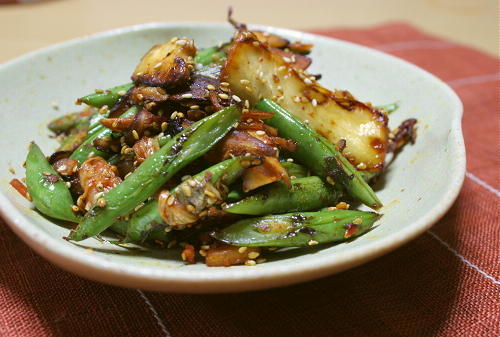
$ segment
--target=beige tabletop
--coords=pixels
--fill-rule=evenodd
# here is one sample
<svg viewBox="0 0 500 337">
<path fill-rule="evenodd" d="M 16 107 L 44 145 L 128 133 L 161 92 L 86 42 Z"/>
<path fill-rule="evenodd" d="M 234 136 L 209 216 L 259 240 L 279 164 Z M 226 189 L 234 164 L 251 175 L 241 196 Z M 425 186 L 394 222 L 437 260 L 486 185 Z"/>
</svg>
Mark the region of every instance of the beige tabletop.
<svg viewBox="0 0 500 337">
<path fill-rule="evenodd" d="M 25 53 L 51 44 L 113 28 L 154 21 L 225 21 L 227 4 L 234 6 L 236 19 L 242 22 L 253 23 L 300 29 L 335 27 L 365 27 L 392 21 L 401 21 L 410 23 L 427 32 L 475 47 L 494 55 L 498 55 L 498 0 L 355 0 L 351 1 L 329 0 L 293 0 L 283 1 L 261 0 L 242 1 L 213 0 L 205 1 L 132 0 L 43 0 L 38 2 L 19 4 L 0 5 L 0 39 L 2 43 L 0 50 L 0 63 Z"/>
</svg>

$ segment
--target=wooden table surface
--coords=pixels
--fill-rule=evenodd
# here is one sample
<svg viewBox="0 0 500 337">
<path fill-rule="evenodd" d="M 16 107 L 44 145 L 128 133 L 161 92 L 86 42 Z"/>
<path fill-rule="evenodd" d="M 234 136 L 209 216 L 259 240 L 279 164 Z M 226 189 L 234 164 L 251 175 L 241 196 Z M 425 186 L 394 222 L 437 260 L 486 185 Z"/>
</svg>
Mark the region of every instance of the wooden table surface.
<svg viewBox="0 0 500 337">
<path fill-rule="evenodd" d="M 225 21 L 227 4 L 231 2 L 235 10 L 235 18 L 241 22 L 271 25 L 304 30 L 314 28 L 339 27 L 365 27 L 392 21 L 401 21 L 410 23 L 427 32 L 475 47 L 494 55 L 498 55 L 498 0 L 358 0 L 354 1 L 324 0 L 302 0 L 274 1 L 266 0 L 238 1 L 217 0 L 203 1 L 125 0 L 42 0 L 33 3 L 0 5 L 0 39 L 2 43 L 0 50 L 0 63 L 27 52 L 66 40 L 118 27 L 156 21 Z"/>
</svg>

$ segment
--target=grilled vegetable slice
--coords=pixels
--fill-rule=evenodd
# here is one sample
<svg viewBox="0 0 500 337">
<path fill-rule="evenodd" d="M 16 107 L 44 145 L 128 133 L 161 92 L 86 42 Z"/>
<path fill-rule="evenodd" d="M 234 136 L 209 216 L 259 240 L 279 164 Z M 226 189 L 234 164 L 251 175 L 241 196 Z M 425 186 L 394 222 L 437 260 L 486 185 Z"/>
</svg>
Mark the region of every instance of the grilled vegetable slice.
<svg viewBox="0 0 500 337">
<path fill-rule="evenodd" d="M 228 59 L 221 73 L 222 80 L 230 83 L 233 93 L 244 99 L 248 99 L 251 105 L 263 98 L 271 98 L 300 119 L 309 121 L 309 125 L 328 140 L 335 143 L 342 139 L 346 140 L 346 146 L 343 153 L 353 165 L 368 171 L 379 171 L 383 169 L 384 161 L 388 139 L 387 117 L 383 112 L 366 104 L 359 102 L 349 93 L 345 91 L 329 91 L 316 82 L 314 76 L 309 76 L 295 69 L 281 57 L 272 52 L 267 46 L 259 42 L 257 38 L 250 32 L 240 32 L 235 39 L 233 45 L 228 53 Z"/>
<path fill-rule="evenodd" d="M 151 86 L 158 86 L 167 88 L 171 88 L 189 81 L 193 66 L 193 59 L 196 53 L 196 49 L 192 40 L 174 38 L 165 43 L 157 45 L 150 49 L 143 57 L 132 75 L 132 79 L 135 83 L 139 83 Z"/>
</svg>

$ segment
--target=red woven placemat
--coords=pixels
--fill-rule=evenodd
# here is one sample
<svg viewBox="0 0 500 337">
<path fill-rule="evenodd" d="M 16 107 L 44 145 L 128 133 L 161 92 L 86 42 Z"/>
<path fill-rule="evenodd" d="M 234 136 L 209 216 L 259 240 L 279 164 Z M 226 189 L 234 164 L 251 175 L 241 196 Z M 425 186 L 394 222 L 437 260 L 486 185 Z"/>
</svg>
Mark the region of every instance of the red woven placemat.
<svg viewBox="0 0 500 337">
<path fill-rule="evenodd" d="M 407 245 L 373 262 L 337 275 L 300 285 L 266 291 L 223 295 L 171 295 L 116 288 L 89 281 L 60 270 L 36 255 L 25 245 L 0 221 L 0 336 L 232 336 L 500 336 L 499 309 L 500 270 L 498 266 L 500 242 L 499 210 L 500 190 L 499 175 L 498 64 L 497 59 L 472 49 L 432 37 L 404 24 L 389 24 L 371 29 L 322 30 L 318 33 L 359 43 L 393 54 L 427 69 L 451 85 L 462 99 L 465 109 L 463 122 L 467 151 L 467 177 L 457 202 L 444 218 L 429 231 Z"/>
</svg>

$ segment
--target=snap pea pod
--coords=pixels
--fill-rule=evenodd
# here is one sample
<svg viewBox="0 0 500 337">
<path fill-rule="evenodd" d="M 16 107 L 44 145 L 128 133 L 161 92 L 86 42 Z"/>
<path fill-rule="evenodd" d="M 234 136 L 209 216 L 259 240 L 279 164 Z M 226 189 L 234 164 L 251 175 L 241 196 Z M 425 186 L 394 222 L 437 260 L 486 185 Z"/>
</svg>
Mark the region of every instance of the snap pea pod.
<svg viewBox="0 0 500 337">
<path fill-rule="evenodd" d="M 76 112 L 72 113 L 70 113 L 57 118 L 48 123 L 48 129 L 54 133 L 58 133 L 62 132 L 67 131 L 74 127 L 79 120 L 80 114 L 82 113 Z"/>
<path fill-rule="evenodd" d="M 208 65 L 212 63 L 217 63 L 217 61 L 227 56 L 216 47 L 209 47 L 211 48 L 206 48 L 198 51 L 194 59 L 195 63 L 204 65 Z"/>
<path fill-rule="evenodd" d="M 94 153 L 94 156 L 99 156 L 105 158 L 109 155 L 108 154 L 95 148 L 93 145 L 94 140 L 99 138 L 103 138 L 107 136 L 111 136 L 112 132 L 113 131 L 101 125 L 95 127 L 93 132 L 89 134 L 86 140 L 71 154 L 70 158 L 76 160 L 81 164 L 87 159 L 92 152 Z M 121 115 L 121 117 L 127 117 L 135 115 L 139 111 L 140 107 L 134 106 Z"/>
<path fill-rule="evenodd" d="M 74 222 L 78 222 L 78 218 L 72 210 L 74 203 L 70 191 L 55 169 L 51 166 L 38 146 L 33 142 L 29 145 L 29 150 L 26 161 L 26 183 L 28 191 L 32 199 L 34 206 L 42 213 L 52 218 Z"/>
<path fill-rule="evenodd" d="M 256 108 L 263 111 L 275 113 L 273 117 L 265 120 L 266 123 L 278 129 L 281 137 L 288 138 L 296 141 L 298 145 L 295 152 L 289 154 L 302 163 L 308 166 L 312 171 L 321 177 L 333 179 L 334 182 L 339 182 L 346 190 L 349 195 L 355 199 L 360 201 L 369 207 L 376 209 L 382 206 L 381 202 L 375 194 L 371 187 L 365 182 L 359 173 L 341 153 L 330 143 L 326 139 L 310 128 L 270 99 L 263 99 L 257 103 Z"/>
<path fill-rule="evenodd" d="M 165 241 L 169 238 L 164 231 L 166 225 L 160 215 L 157 200 L 151 200 L 144 205 L 140 210 L 133 214 L 129 222 L 127 233 L 125 241 L 130 242 L 144 242 L 145 240 L 156 239 Z M 201 181 L 210 175 L 210 182 L 215 186 L 222 184 L 226 186 L 230 184 L 240 177 L 247 165 L 244 163 L 250 161 L 256 157 L 236 157 L 216 164 L 193 176 L 192 179 Z M 190 183 L 186 181 L 171 189 L 170 194 L 175 194 L 183 190 L 183 187 Z M 166 234 L 159 234 L 163 232 Z"/>
<path fill-rule="evenodd" d="M 340 241 L 363 234 L 370 229 L 375 221 L 380 217 L 378 213 L 346 210 L 333 210 L 331 211 L 293 213 L 241 220 L 221 230 L 210 233 L 213 237 L 225 243 L 238 246 L 257 246 L 290 247 L 310 246 L 319 243 L 324 243 Z"/>
<path fill-rule="evenodd" d="M 342 193 L 329 184 L 324 182 L 318 176 L 312 176 L 308 177 L 291 179 L 291 188 L 280 182 L 274 183 L 258 190 L 258 192 L 235 203 L 229 204 L 224 209 L 224 211 L 235 214 L 258 215 L 275 214 L 299 211 L 306 211 L 315 210 L 327 206 L 332 206 L 338 201 Z"/>
<path fill-rule="evenodd" d="M 129 176 L 121 183 L 103 195 L 106 206 L 93 208 L 87 213 L 76 229 L 70 233 L 69 238 L 78 241 L 99 234 L 114 223 L 118 217 L 129 214 L 139 203 L 143 202 L 152 195 L 175 174 L 189 163 L 203 155 L 216 143 L 226 135 L 240 118 L 240 111 L 235 105 L 221 110 L 193 124 L 179 133 L 145 161 Z"/>
<path fill-rule="evenodd" d="M 118 101 L 121 96 L 119 93 L 124 91 L 128 91 L 133 85 L 133 83 L 129 83 L 121 85 L 105 90 L 101 93 L 93 93 L 82 97 L 78 99 L 78 102 L 82 102 L 88 105 L 96 107 L 101 107 L 106 105 L 110 108 Z"/>
</svg>

